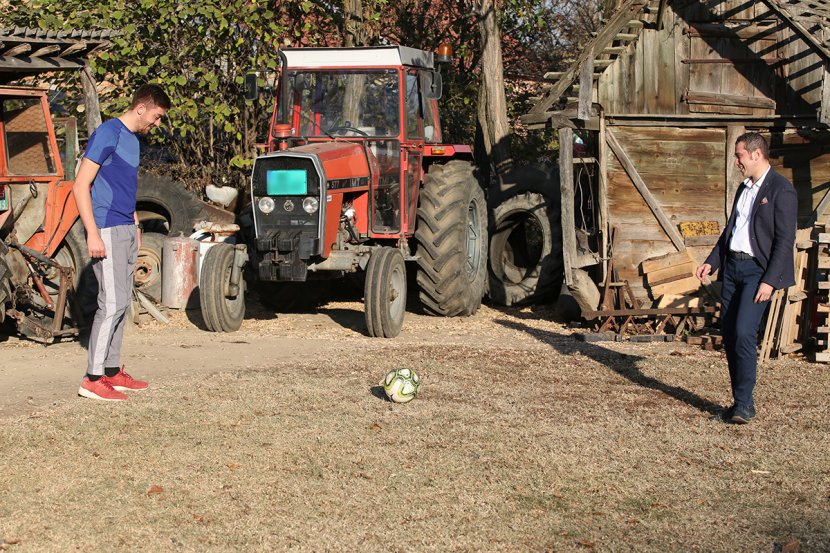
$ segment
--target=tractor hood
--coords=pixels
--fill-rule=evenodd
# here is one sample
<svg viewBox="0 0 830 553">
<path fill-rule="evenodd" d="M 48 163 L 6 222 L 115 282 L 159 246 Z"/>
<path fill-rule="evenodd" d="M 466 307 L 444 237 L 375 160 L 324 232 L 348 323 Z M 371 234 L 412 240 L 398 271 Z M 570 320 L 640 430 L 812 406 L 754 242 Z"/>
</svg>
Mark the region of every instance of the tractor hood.
<svg viewBox="0 0 830 553">
<path fill-rule="evenodd" d="M 340 141 L 313 143 L 302 146 L 295 147 L 282 153 L 286 154 L 299 153 L 315 155 L 319 160 L 326 180 L 329 184 L 329 188 L 338 188 L 337 183 L 344 180 L 359 179 L 368 179 L 370 175 L 369 166 L 369 155 L 361 143 Z"/>
</svg>

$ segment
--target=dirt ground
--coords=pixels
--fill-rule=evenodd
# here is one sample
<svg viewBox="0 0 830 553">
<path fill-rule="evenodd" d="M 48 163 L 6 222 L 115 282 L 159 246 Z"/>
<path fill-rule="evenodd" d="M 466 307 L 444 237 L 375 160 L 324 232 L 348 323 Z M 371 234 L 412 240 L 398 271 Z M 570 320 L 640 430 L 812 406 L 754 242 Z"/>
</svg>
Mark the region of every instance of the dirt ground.
<svg viewBox="0 0 830 553">
<path fill-rule="evenodd" d="M 85 366 L 85 349 L 75 342 L 44 346 L 12 338 L 0 338 L 0 551 L 118 550 L 127 551 L 772 551 L 797 541 L 801 551 L 830 551 L 830 367 L 793 359 L 775 361 L 761 370 L 757 392 L 759 419 L 748 427 L 722 424 L 716 415 L 729 399 L 725 357 L 681 344 L 583 343 L 547 311 L 487 308 L 470 319 L 439 319 L 408 313 L 402 334 L 392 341 L 365 337 L 361 304 L 335 301 L 310 314 L 277 315 L 255 308 L 238 333 L 214 335 L 203 330 L 197 312 L 175 313 L 169 327 L 154 323 L 128 329 L 123 357 L 132 375 L 150 380 L 152 388 L 118 404 L 82 400 L 74 395 Z M 423 377 L 422 395 L 408 405 L 386 402 L 376 385 L 387 370 L 400 366 L 412 367 Z"/>
</svg>

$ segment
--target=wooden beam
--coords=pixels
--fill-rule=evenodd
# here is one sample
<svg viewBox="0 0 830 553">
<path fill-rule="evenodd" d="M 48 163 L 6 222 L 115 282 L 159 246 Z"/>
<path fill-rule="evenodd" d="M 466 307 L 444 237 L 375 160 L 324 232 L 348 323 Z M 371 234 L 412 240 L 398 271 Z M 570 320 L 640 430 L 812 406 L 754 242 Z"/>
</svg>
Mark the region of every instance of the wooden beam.
<svg viewBox="0 0 830 553">
<path fill-rule="evenodd" d="M 84 65 L 81 74 L 81 79 L 83 87 L 85 109 L 87 116 L 87 129 L 90 136 L 102 122 L 98 96 L 94 77 L 88 65 Z"/>
<path fill-rule="evenodd" d="M 728 221 L 733 205 L 736 192 L 743 179 L 741 174 L 735 163 L 734 151 L 735 149 L 735 142 L 738 137 L 746 132 L 745 127 L 740 125 L 731 125 L 727 127 L 725 150 L 725 201 L 724 206 L 725 220 Z"/>
<path fill-rule="evenodd" d="M 606 138 L 606 124 L 604 113 L 600 113 L 600 127 L 598 139 L 599 173 L 599 191 L 598 189 L 600 218 L 599 223 L 599 227 L 601 235 L 601 248 L 600 253 L 602 261 L 602 282 L 605 282 L 608 268 L 608 251 L 610 227 L 609 220 L 608 197 L 608 183 L 607 179 L 608 167 L 608 152 Z"/>
<path fill-rule="evenodd" d="M 592 55 L 585 59 L 580 69 L 579 99 L 578 103 L 577 118 L 584 121 L 590 118 L 591 114 L 593 86 L 594 56 Z"/>
<path fill-rule="evenodd" d="M 763 0 L 763 3 L 782 20 L 789 24 L 804 41 L 811 45 L 816 53 L 826 61 L 830 61 L 830 50 L 824 45 L 822 36 L 818 36 L 814 33 L 804 27 L 801 23 L 779 7 L 777 2 L 773 0 Z"/>
<path fill-rule="evenodd" d="M 60 52 L 60 46 L 55 44 L 45 46 L 28 55 L 33 58 L 38 58 L 51 55 Z"/>
<path fill-rule="evenodd" d="M 660 0 L 660 1 L 655 21 L 656 22 L 657 30 L 662 31 L 664 27 L 663 20 L 666 8 L 667 0 Z"/>
<path fill-rule="evenodd" d="M 823 65 L 821 95 L 821 104 L 819 107 L 819 122 L 826 124 L 830 124 L 830 65 L 826 61 Z"/>
<path fill-rule="evenodd" d="M 683 238 L 675 227 L 668 218 L 657 200 L 650 191 L 631 160 L 617 139 L 613 132 L 607 129 L 606 134 L 608 144 L 615 154 L 628 175 L 652 212 L 678 251 L 684 251 L 686 248 Z"/>
<path fill-rule="evenodd" d="M 594 51 L 600 51 L 611 43 L 617 35 L 635 15 L 641 11 L 644 5 L 648 4 L 648 0 L 627 0 L 618 12 L 598 34 L 589 47 L 584 50 L 544 98 L 531 109 L 529 113 L 542 113 L 548 111 L 554 104 L 558 102 L 560 97 L 572 83 L 585 59 L 594 55 Z"/>
<path fill-rule="evenodd" d="M 825 194 L 812 214 L 809 222 L 811 226 L 823 218 L 828 209 L 830 205 L 830 189 Z"/>
<path fill-rule="evenodd" d="M 768 98 L 703 92 L 690 91 L 683 95 L 682 100 L 689 104 L 697 104 L 746 107 L 764 109 L 775 109 L 776 105 L 775 101 Z"/>
<path fill-rule="evenodd" d="M 569 128 L 561 128 L 558 130 L 559 146 L 560 199 L 560 223 L 561 227 L 565 285 L 573 285 L 573 270 L 577 255 L 577 244 L 575 228 L 573 166 L 573 130 Z"/>
</svg>

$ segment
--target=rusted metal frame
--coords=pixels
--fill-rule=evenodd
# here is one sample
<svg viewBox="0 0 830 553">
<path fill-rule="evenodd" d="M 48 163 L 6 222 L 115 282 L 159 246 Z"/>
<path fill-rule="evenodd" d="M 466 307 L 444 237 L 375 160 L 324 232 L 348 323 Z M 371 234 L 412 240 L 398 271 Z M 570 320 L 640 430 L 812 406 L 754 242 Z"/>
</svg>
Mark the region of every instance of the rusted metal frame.
<svg viewBox="0 0 830 553">
<path fill-rule="evenodd" d="M 618 158 L 621 164 L 659 223 L 679 252 L 686 249 L 684 240 L 677 230 L 668 218 L 657 200 L 650 191 L 631 160 L 617 139 L 613 132 L 607 130 L 606 134 L 607 142 Z"/>
<path fill-rule="evenodd" d="M 674 315 L 665 315 L 657 326 L 655 334 L 663 333 L 665 329 L 669 324 L 674 325 Z"/>
<path fill-rule="evenodd" d="M 587 318 L 592 318 L 614 316 L 656 316 L 675 315 L 679 316 L 692 315 L 702 315 L 715 313 L 716 309 L 712 306 L 704 306 L 702 307 L 676 308 L 651 308 L 629 309 L 617 309 L 606 311 L 589 311 L 583 314 Z"/>
<path fill-rule="evenodd" d="M 648 0 L 627 0 L 616 14 L 583 52 L 579 55 L 577 59 L 539 102 L 531 108 L 529 114 L 538 114 L 547 112 L 552 106 L 558 102 L 560 97 L 571 84 L 585 60 L 596 52 L 600 52 L 613 41 L 619 31 L 626 27 L 634 16 L 642 10 L 644 6 L 648 4 Z"/>
</svg>

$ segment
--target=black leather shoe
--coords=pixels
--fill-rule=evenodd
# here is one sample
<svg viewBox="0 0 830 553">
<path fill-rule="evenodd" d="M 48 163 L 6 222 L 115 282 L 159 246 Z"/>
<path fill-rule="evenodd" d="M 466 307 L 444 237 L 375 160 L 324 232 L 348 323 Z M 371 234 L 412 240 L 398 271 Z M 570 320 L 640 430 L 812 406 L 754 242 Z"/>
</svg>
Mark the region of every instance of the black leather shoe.
<svg viewBox="0 0 830 553">
<path fill-rule="evenodd" d="M 747 424 L 756 416 L 756 412 L 754 406 L 745 407 L 743 406 L 736 406 L 729 420 L 733 423 L 738 424 Z"/>
<path fill-rule="evenodd" d="M 732 405 L 721 412 L 720 417 L 722 420 L 727 422 L 731 421 L 731 419 L 733 415 L 736 408 L 736 404 Z"/>
</svg>

